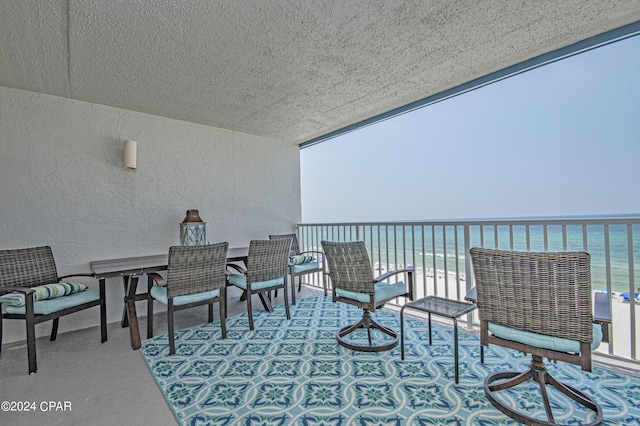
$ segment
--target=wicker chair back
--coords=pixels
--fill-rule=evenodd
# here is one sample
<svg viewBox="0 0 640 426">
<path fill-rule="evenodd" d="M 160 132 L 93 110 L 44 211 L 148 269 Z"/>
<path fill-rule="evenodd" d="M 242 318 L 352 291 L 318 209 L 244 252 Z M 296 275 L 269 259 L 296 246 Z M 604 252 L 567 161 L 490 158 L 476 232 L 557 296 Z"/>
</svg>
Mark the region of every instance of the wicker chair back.
<svg viewBox="0 0 640 426">
<path fill-rule="evenodd" d="M 52 251 L 50 246 L 42 246 L 30 248 L 5 250 L 0 250 L 0 288 L 14 286 L 31 288 L 37 286 L 46 284 L 55 283 L 59 281 L 57 270 Z"/>
<path fill-rule="evenodd" d="M 374 279 L 371 265 L 364 241 L 346 242 L 338 242 L 322 241 L 323 250 L 325 254 L 332 283 L 335 289 L 342 289 L 371 295 L 375 294 Z"/>
<path fill-rule="evenodd" d="M 270 240 L 252 240 L 250 243 L 247 264 L 247 283 L 261 282 L 281 278 L 286 278 L 288 271 L 288 262 L 291 243 L 291 239 L 274 239 Z"/>
<path fill-rule="evenodd" d="M 226 287 L 226 263 L 228 246 L 227 242 L 214 244 L 198 246 L 172 246 L 169 250 L 167 277 L 167 296 L 172 297 L 203 292 Z"/>
<path fill-rule="evenodd" d="M 588 343 L 592 343 L 593 321 L 592 312 L 590 268 L 590 254 L 583 252 L 522 252 L 472 248 L 471 253 L 477 291 L 477 303 L 481 320 L 525 331 Z"/>
<path fill-rule="evenodd" d="M 292 234 L 285 234 L 269 235 L 269 239 L 287 239 L 291 241 L 290 254 L 292 256 L 298 255 L 301 253 L 300 251 L 298 239 L 296 234 L 294 233 L 290 233 Z"/>
</svg>

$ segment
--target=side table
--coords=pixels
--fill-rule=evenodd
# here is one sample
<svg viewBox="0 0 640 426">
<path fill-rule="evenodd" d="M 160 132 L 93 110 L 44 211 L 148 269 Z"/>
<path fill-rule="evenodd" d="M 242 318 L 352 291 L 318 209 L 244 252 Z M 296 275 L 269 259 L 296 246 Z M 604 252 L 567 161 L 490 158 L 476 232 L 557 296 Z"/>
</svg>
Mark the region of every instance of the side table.
<svg viewBox="0 0 640 426">
<path fill-rule="evenodd" d="M 459 371 L 458 362 L 459 355 L 458 348 L 458 332 L 457 319 L 463 315 L 468 313 L 476 309 L 477 305 L 467 302 L 448 299 L 436 296 L 429 296 L 407 303 L 400 309 L 401 335 L 401 359 L 404 360 L 404 311 L 406 308 L 428 313 L 429 341 L 430 346 L 432 343 L 432 338 L 431 315 L 433 314 L 449 318 L 453 320 L 454 332 L 454 349 L 455 371 L 455 383 L 458 384 Z"/>
</svg>

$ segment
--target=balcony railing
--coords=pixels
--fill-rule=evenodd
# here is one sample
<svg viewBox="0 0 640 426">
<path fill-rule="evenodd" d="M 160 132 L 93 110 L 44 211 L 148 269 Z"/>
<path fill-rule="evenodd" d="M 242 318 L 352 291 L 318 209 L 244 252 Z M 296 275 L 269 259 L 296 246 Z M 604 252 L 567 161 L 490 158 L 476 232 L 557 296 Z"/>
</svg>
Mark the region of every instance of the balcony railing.
<svg viewBox="0 0 640 426">
<path fill-rule="evenodd" d="M 635 265 L 640 263 L 640 218 L 616 218 L 532 220 L 492 220 L 362 223 L 304 223 L 298 225 L 298 236 L 303 249 L 321 249 L 321 240 L 342 241 L 366 241 L 375 276 L 395 268 L 413 264 L 416 272 L 415 298 L 434 295 L 461 300 L 473 286 L 473 274 L 469 251 L 470 247 L 482 247 L 526 251 L 585 251 L 591 254 L 592 286 L 594 292 L 605 292 L 611 295 L 610 312 L 612 320 L 610 344 L 601 344 L 598 354 L 637 362 L 640 345 L 635 335 L 640 328 L 640 298 L 636 296 L 640 280 Z M 321 287 L 322 279 L 315 276 L 309 284 Z"/>
</svg>

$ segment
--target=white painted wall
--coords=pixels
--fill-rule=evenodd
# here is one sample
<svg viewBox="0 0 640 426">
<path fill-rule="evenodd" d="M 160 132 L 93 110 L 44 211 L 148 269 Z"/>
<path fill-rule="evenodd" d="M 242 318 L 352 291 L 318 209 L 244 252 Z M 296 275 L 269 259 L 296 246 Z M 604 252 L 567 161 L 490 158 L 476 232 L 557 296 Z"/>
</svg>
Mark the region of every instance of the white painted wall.
<svg viewBox="0 0 640 426">
<path fill-rule="evenodd" d="M 60 275 L 78 272 L 90 272 L 89 262 L 95 260 L 165 253 L 170 245 L 179 244 L 179 225 L 188 209 L 198 209 L 207 226 L 207 239 L 211 242 L 229 241 L 230 246 L 247 246 L 250 240 L 267 238 L 270 233 L 292 232 L 300 217 L 299 147 L 295 144 L 93 104 L 0 87 L 0 250 L 48 244 L 52 246 Z M 108 322 L 120 321 L 123 293 L 121 279 L 107 280 Z M 99 324 L 98 309 L 94 309 L 61 318 L 59 332 Z M 121 157 L 124 139 L 135 139 L 138 143 L 138 166 L 136 170 L 124 169 Z M 3 342 L 25 340 L 23 322 L 5 320 Z M 49 334 L 50 323 L 37 326 L 37 335 Z M 138 303 L 138 314 L 146 312 L 144 303 Z M 90 286 L 97 288 L 97 282 L 89 279 Z"/>
</svg>

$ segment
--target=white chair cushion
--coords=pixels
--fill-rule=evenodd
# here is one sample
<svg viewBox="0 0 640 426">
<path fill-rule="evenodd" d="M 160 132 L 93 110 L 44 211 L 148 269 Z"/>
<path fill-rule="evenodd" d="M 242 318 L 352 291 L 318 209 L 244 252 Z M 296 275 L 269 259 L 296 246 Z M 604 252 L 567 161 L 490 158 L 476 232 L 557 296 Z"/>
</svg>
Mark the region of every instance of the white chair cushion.
<svg viewBox="0 0 640 426">
<path fill-rule="evenodd" d="M 375 292 L 374 300 L 377 305 L 400 296 L 407 293 L 406 285 L 402 282 L 397 282 L 392 284 L 384 283 L 376 283 L 374 292 Z M 336 288 L 336 294 L 341 297 L 355 300 L 359 302 L 366 303 L 370 302 L 370 295 L 366 293 L 362 293 Z"/>
<path fill-rule="evenodd" d="M 503 339 L 517 342 L 540 348 L 569 353 L 580 353 L 580 341 L 555 337 L 519 330 L 489 322 L 488 327 L 490 332 Z M 602 332 L 600 326 L 594 324 L 593 331 L 592 351 L 596 349 L 602 341 Z"/>
<path fill-rule="evenodd" d="M 220 292 L 219 288 L 214 290 L 212 290 L 193 294 L 178 296 L 173 298 L 173 305 L 178 306 L 201 301 L 214 298 L 218 296 Z M 150 293 L 153 298 L 159 301 L 164 304 L 168 304 L 167 289 L 163 286 L 154 285 L 151 289 Z"/>
<path fill-rule="evenodd" d="M 279 286 L 284 284 L 284 278 L 285 277 L 281 278 L 259 282 L 255 282 L 251 284 L 252 291 L 259 290 Z M 236 274 L 229 276 L 229 283 L 244 290 L 248 289 L 247 288 L 246 276 L 239 274 Z"/>
</svg>

